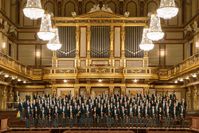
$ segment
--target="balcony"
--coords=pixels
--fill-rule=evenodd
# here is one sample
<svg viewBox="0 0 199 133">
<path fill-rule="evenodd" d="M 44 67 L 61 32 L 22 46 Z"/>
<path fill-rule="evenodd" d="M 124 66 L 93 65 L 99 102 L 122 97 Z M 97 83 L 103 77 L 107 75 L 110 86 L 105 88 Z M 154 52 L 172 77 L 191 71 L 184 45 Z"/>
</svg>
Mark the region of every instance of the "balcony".
<svg viewBox="0 0 199 133">
<path fill-rule="evenodd" d="M 126 59 L 123 61 L 120 59 L 111 60 L 109 59 L 90 59 L 89 61 L 86 59 L 81 59 L 77 61 L 76 59 L 57 59 L 58 64 L 54 67 L 46 67 L 42 69 L 36 69 L 30 68 L 22 64 L 8 56 L 0 52 L 0 67 L 6 72 L 26 78 L 34 80 L 39 80 L 64 79 L 69 78 L 67 79 L 96 78 L 115 78 L 134 79 L 138 79 L 161 80 L 169 80 L 184 75 L 188 73 L 193 72 L 199 68 L 199 53 L 196 54 L 183 61 L 183 62 L 175 66 L 170 69 L 160 69 L 156 67 L 146 67 L 145 59 Z M 99 65 L 100 62 L 104 63 L 106 65 Z M 85 65 L 78 65 L 77 66 L 78 62 Z M 87 62 L 90 62 L 90 65 L 87 65 Z M 64 63 L 67 66 L 63 66 Z M 114 64 L 112 66 L 108 64 Z M 136 66 L 131 66 L 133 64 Z"/>
<path fill-rule="evenodd" d="M 32 69 L 27 67 L 19 62 L 4 54 L 0 52 L 0 68 L 1 68 L 7 72 L 14 74 L 12 75 L 16 75 L 26 78 L 31 79 L 33 72 L 32 74 Z"/>
<path fill-rule="evenodd" d="M 181 63 L 175 66 L 169 70 L 168 71 L 168 79 L 178 78 L 176 77 L 178 77 L 194 71 L 198 69 L 199 67 L 199 53 L 196 54 L 188 58 Z"/>
<path fill-rule="evenodd" d="M 88 79 L 97 78 L 107 78 L 111 79 L 115 78 L 134 79 L 150 79 L 157 80 L 158 78 L 158 72 L 156 67 L 145 67 L 146 65 L 145 66 L 146 61 L 142 58 L 143 59 L 125 59 L 125 61 L 120 59 L 113 59 L 115 60 L 107 59 L 88 59 L 90 60 L 84 59 L 77 60 L 73 59 L 58 59 L 54 62 L 58 63 L 55 66 L 57 67 L 48 68 L 44 68 L 43 71 L 43 79 L 47 80 L 50 79 L 66 79 L 64 78 L 73 79 L 78 79 L 85 78 L 83 79 L 90 78 Z M 78 64 L 79 61 L 79 66 Z"/>
</svg>

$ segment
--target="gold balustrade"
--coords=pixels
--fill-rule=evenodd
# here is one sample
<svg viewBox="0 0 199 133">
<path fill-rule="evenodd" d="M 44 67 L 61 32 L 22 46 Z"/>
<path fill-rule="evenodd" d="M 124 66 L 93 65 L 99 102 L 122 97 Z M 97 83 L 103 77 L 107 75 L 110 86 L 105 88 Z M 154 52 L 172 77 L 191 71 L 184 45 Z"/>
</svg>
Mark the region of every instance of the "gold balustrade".
<svg viewBox="0 0 199 133">
<path fill-rule="evenodd" d="M 0 52 L 0 67 L 4 69 L 5 71 L 13 73 L 13 75 L 17 75 L 21 76 L 25 78 L 31 78 L 32 73 L 32 69 L 25 66 L 19 62 L 4 54 Z"/>
<path fill-rule="evenodd" d="M 158 75 L 157 68 L 153 67 L 124 67 L 126 68 L 121 67 L 103 66 L 90 66 L 88 67 L 70 68 L 58 68 L 60 67 L 54 68 L 47 68 L 43 69 L 44 73 L 44 75 L 43 79 L 56 79 L 71 78 L 75 79 L 76 78 L 134 78 L 145 78 L 154 79 L 158 79 Z"/>
<path fill-rule="evenodd" d="M 168 70 L 168 79 L 170 79 L 178 77 L 186 74 L 193 71 L 197 70 L 199 67 L 199 53 L 196 53 L 196 54 L 186 59 L 181 63 L 180 63 L 177 65 Z"/>
<path fill-rule="evenodd" d="M 62 79 L 67 77 L 65 76 L 70 76 L 67 78 L 122 78 L 127 78 L 125 79 L 132 78 L 156 79 L 165 80 L 169 80 L 186 74 L 190 72 L 192 72 L 198 69 L 199 67 L 199 53 L 196 54 L 188 58 L 181 63 L 175 66 L 170 69 L 159 69 L 156 67 L 139 67 L 125 66 L 127 67 L 119 66 L 109 66 L 110 64 L 101 66 L 89 64 L 92 66 L 85 66 L 81 67 L 81 66 L 66 67 L 58 66 L 60 67 L 55 67 L 39 69 L 35 69 L 29 68 L 23 65 L 19 62 L 4 54 L 0 52 L 0 67 L 6 71 L 23 77 L 25 78 L 29 78 L 33 80 L 49 79 L 53 78 L 56 79 Z M 125 61 L 133 61 L 128 59 Z M 108 59 L 107 62 L 111 62 Z M 95 61 L 96 59 L 92 60 Z M 74 58 L 73 61 L 75 61 Z"/>
</svg>

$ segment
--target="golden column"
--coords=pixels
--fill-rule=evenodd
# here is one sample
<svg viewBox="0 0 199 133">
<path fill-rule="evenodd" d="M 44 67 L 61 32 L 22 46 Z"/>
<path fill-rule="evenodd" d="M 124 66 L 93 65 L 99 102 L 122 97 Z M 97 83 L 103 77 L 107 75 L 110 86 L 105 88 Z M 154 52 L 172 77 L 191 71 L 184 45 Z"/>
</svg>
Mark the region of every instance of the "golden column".
<svg viewBox="0 0 199 133">
<path fill-rule="evenodd" d="M 9 88 L 8 98 L 9 96 L 8 100 L 9 104 L 9 108 L 14 108 L 14 103 L 13 105 L 14 100 L 14 96 L 13 87 L 11 85 Z"/>
<path fill-rule="evenodd" d="M 58 67 L 57 57 L 56 52 L 57 51 L 53 51 L 52 62 L 52 67 Z"/>
<path fill-rule="evenodd" d="M 90 46 L 91 32 L 91 27 L 89 26 L 87 26 L 87 57 L 86 66 L 89 66 L 90 64 Z"/>
<path fill-rule="evenodd" d="M 143 63 L 143 67 L 148 67 L 149 66 L 149 62 L 148 53 L 147 51 L 144 51 L 144 56 L 143 60 L 144 58 Z"/>
<path fill-rule="evenodd" d="M 196 111 L 198 110 L 198 94 L 197 96 L 198 93 L 197 86 L 196 84 L 193 88 L 192 93 L 192 97 L 193 99 L 192 100 L 193 104 L 192 102 L 193 108 L 193 110 Z"/>
<path fill-rule="evenodd" d="M 121 93 L 122 95 L 126 95 L 126 86 L 121 86 Z"/>
<path fill-rule="evenodd" d="M 2 95 L 1 99 L 2 97 L 1 104 L 1 110 L 6 110 L 7 108 L 7 86 L 4 86 L 2 91 Z"/>
<path fill-rule="evenodd" d="M 79 49 L 80 41 L 79 43 L 80 39 L 80 35 L 79 37 L 80 33 L 80 29 L 78 24 L 76 27 L 76 56 L 75 63 L 75 67 L 79 67 L 80 63 L 79 56 Z"/>
<path fill-rule="evenodd" d="M 111 26 L 110 35 L 110 57 L 109 64 L 111 64 L 111 66 L 114 66 L 114 62 L 113 49 L 114 45 L 113 47 L 114 43 L 114 35 L 113 37 L 114 33 L 114 26 Z"/>
<path fill-rule="evenodd" d="M 145 87 L 144 90 L 144 94 L 149 94 L 149 87 Z"/>
<path fill-rule="evenodd" d="M 52 84 L 51 87 L 51 95 L 57 95 L 57 89 L 55 85 L 56 84 L 56 80 L 52 80 L 51 83 Z"/>
<path fill-rule="evenodd" d="M 191 102 L 192 104 L 191 95 L 191 87 L 188 87 L 187 90 L 186 95 L 187 109 L 189 111 L 193 110 L 192 109 L 192 105 Z"/>
<path fill-rule="evenodd" d="M 125 54 L 125 26 L 123 25 L 121 29 L 121 51 L 122 55 L 121 56 L 121 60 L 120 65 L 124 67 L 126 67 Z"/>
<path fill-rule="evenodd" d="M 78 86 L 74 86 L 74 96 L 79 96 L 79 91 L 80 87 Z"/>
<path fill-rule="evenodd" d="M 109 93 L 111 96 L 114 92 L 114 86 L 109 86 Z"/>
<path fill-rule="evenodd" d="M 79 93 L 80 89 L 79 91 L 80 87 L 79 84 L 78 86 L 79 82 L 77 78 L 75 81 L 74 88 L 74 96 L 79 96 Z"/>
<path fill-rule="evenodd" d="M 86 95 L 89 96 L 91 95 L 91 86 L 88 86 L 87 84 L 86 89 Z"/>
</svg>

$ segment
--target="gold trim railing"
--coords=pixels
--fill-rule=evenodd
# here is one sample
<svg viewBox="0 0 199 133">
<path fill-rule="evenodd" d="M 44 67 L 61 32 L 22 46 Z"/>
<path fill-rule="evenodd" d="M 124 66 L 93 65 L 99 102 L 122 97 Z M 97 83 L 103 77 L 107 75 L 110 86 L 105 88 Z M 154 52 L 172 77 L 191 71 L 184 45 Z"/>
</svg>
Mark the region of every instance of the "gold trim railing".
<svg viewBox="0 0 199 133">
<path fill-rule="evenodd" d="M 0 53 L 0 67 L 1 67 L 7 71 L 13 73 L 17 75 L 23 76 L 27 78 L 30 78 L 33 73 L 32 74 L 32 69 L 27 67 L 19 62 L 15 60 L 1 52 Z"/>
<path fill-rule="evenodd" d="M 57 67 L 53 68 L 45 68 L 44 67 L 43 72 L 45 79 L 49 78 L 50 79 L 53 74 L 53 80 L 57 75 L 60 78 L 67 75 L 71 77 L 71 76 L 74 77 L 78 76 L 88 78 L 100 78 L 101 76 L 104 77 L 109 78 L 114 78 L 113 75 L 121 77 L 126 77 L 124 76 L 131 77 L 136 76 L 138 79 L 139 77 L 136 75 L 140 74 L 140 78 L 142 77 L 157 79 L 158 77 L 158 72 L 156 67 L 124 67 L 126 68 L 121 67 L 103 66 L 88 66 L 90 67 L 68 68 L 61 68 Z"/>
<path fill-rule="evenodd" d="M 132 67 L 134 68 L 130 67 L 131 68 L 127 67 L 124 69 L 124 73 L 127 74 L 158 74 L 157 68 L 155 67 Z"/>
<path fill-rule="evenodd" d="M 193 71 L 199 68 L 199 53 L 196 54 L 188 58 L 181 63 L 175 66 L 170 69 L 159 69 L 156 67 L 123 67 L 103 66 L 98 66 L 78 67 L 69 67 L 65 68 L 57 67 L 51 68 L 35 69 L 29 68 L 17 61 L 8 56 L 1 52 L 0 53 L 0 67 L 4 69 L 8 72 L 24 77 L 32 79 L 42 79 L 42 76 L 52 74 L 73 74 L 74 76 L 80 74 L 86 75 L 87 74 L 98 74 L 102 75 L 103 73 L 104 75 L 111 74 L 119 74 L 122 76 L 132 77 L 139 74 L 140 76 L 141 77 L 146 76 L 150 76 L 151 74 L 151 78 L 159 79 L 157 78 L 158 76 L 160 80 L 167 80 L 181 76 Z"/>
<path fill-rule="evenodd" d="M 169 79 L 174 78 L 178 76 L 180 76 L 189 72 L 196 70 L 198 67 L 199 69 L 199 53 L 196 53 L 196 54 L 186 59 L 181 63 L 173 67 L 169 70 L 168 71 L 168 77 Z"/>
<path fill-rule="evenodd" d="M 78 71 L 74 68 L 62 68 L 56 67 L 58 68 L 54 67 L 56 68 L 44 68 L 43 70 L 43 74 L 64 74 L 71 73 L 75 73 Z"/>
</svg>

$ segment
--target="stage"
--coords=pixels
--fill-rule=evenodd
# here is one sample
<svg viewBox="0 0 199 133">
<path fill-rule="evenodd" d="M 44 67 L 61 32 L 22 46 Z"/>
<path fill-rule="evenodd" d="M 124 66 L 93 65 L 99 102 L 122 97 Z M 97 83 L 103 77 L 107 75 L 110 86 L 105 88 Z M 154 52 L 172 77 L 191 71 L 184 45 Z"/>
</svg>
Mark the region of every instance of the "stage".
<svg viewBox="0 0 199 133">
<path fill-rule="evenodd" d="M 138 128 L 123 128 L 119 127 L 115 128 L 63 128 L 59 127 L 61 128 L 10 128 L 6 131 L 4 132 L 15 133 L 41 133 L 39 132 L 46 133 L 94 133 L 92 132 L 97 133 L 168 133 L 166 132 L 173 133 L 195 133 L 199 132 L 199 130 L 188 128 Z"/>
</svg>

